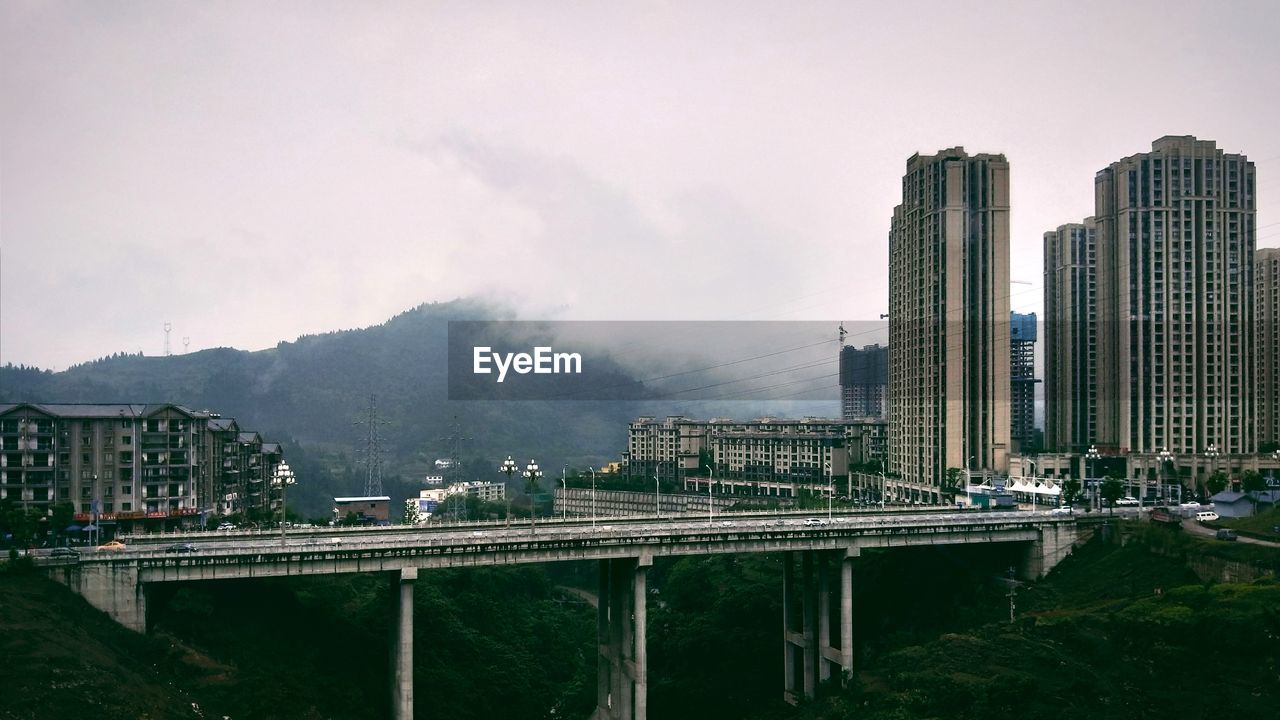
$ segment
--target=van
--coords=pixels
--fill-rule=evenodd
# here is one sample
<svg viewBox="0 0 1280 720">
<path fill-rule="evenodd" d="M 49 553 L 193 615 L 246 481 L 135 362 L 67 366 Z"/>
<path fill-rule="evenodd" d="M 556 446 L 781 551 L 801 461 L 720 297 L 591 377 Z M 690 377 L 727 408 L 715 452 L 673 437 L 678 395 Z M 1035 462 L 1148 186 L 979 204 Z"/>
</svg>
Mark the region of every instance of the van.
<svg viewBox="0 0 1280 720">
<path fill-rule="evenodd" d="M 1237 541 L 1237 534 L 1234 530 L 1226 529 L 1218 529 L 1215 534 L 1215 539 L 1223 541 Z"/>
<path fill-rule="evenodd" d="M 1209 511 L 1196 512 L 1196 521 L 1202 523 L 1215 521 L 1219 519 L 1219 515 L 1215 512 Z"/>
</svg>

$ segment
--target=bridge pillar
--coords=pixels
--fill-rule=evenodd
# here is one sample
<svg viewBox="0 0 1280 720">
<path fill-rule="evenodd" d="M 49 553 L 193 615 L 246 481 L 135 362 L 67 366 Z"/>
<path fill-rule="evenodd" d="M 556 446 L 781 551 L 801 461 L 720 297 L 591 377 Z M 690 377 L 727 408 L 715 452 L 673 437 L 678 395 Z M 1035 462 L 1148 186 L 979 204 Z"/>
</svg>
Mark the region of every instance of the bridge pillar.
<svg viewBox="0 0 1280 720">
<path fill-rule="evenodd" d="M 828 558 L 832 553 L 812 551 L 801 551 L 801 587 L 795 588 L 794 552 L 785 552 L 783 567 L 784 700 L 793 704 L 804 698 L 816 697 L 818 685 L 835 675 L 844 680 L 853 672 L 852 605 L 852 564 L 859 554 L 857 547 L 837 553 L 840 560 L 840 576 L 838 588 L 832 591 L 828 569 Z M 840 604 L 839 647 L 833 645 L 832 620 L 832 594 L 838 591 Z M 793 600 L 798 594 L 801 606 L 798 613 Z"/>
<path fill-rule="evenodd" d="M 394 619 L 391 647 L 391 663 L 392 717 L 398 720 L 412 720 L 414 712 L 413 701 L 413 586 L 417 576 L 417 568 L 407 568 L 391 573 L 392 602 L 394 606 Z"/>
<path fill-rule="evenodd" d="M 788 551 L 784 553 L 783 570 L 784 692 L 784 699 L 790 703 L 796 703 L 801 697 L 812 698 L 816 693 L 818 592 L 813 569 L 814 559 L 812 551 L 801 551 L 801 586 L 795 590 L 794 551 Z M 798 614 L 792 601 L 798 590 L 801 603 Z"/>
<path fill-rule="evenodd" d="M 1078 528 L 1074 522 L 1057 522 L 1042 525 L 1039 529 L 1039 538 L 1026 543 L 1019 569 L 1021 578 L 1032 580 L 1041 578 L 1051 570 L 1068 555 L 1079 540 Z"/>
<path fill-rule="evenodd" d="M 113 561 L 108 563 L 86 563 L 50 568 L 49 577 L 64 584 L 83 597 L 92 606 L 107 613 L 111 618 L 128 629 L 145 634 L 147 630 L 147 596 L 144 583 L 140 582 L 138 566 L 130 562 Z"/>
<path fill-rule="evenodd" d="M 652 559 L 647 557 L 600 560 L 597 623 L 598 638 L 597 705 L 593 718 L 616 720 L 644 720 L 647 716 L 647 571 Z"/>
</svg>

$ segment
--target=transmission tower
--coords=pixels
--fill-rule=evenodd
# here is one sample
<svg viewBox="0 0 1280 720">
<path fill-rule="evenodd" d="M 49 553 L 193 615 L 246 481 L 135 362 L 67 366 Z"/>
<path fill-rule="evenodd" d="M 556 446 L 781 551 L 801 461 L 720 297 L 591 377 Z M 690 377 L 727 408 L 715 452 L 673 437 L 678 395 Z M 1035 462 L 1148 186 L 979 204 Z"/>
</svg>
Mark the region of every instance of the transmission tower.
<svg viewBox="0 0 1280 720">
<path fill-rule="evenodd" d="M 364 493 L 367 498 L 383 495 L 382 480 L 381 443 L 379 427 L 390 423 L 377 417 L 376 395 L 370 395 L 369 404 L 366 417 L 353 423 L 357 425 L 365 425 L 367 430 L 367 442 L 364 457 L 366 476 Z"/>
<path fill-rule="evenodd" d="M 471 441 L 475 438 L 463 436 L 460 425 L 455 414 L 451 428 L 451 435 L 440 439 L 448 444 L 450 455 L 450 464 L 447 469 L 447 486 L 453 486 L 461 481 L 462 469 L 461 459 L 462 443 Z M 465 492 L 461 499 L 461 503 L 457 499 L 452 503 L 451 512 L 451 519 L 457 521 L 459 512 L 459 504 L 465 504 Z"/>
<path fill-rule="evenodd" d="M 170 336 L 172 325 L 170 322 L 165 322 L 163 326 L 164 332 L 164 345 L 163 352 L 166 357 L 171 355 Z"/>
</svg>

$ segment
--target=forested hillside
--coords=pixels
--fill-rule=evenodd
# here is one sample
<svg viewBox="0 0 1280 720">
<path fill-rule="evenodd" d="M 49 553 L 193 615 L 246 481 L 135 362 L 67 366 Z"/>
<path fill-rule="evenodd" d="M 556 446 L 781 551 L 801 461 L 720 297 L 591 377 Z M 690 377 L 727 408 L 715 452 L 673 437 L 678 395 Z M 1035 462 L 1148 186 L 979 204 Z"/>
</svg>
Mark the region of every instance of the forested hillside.
<svg viewBox="0 0 1280 720">
<path fill-rule="evenodd" d="M 111 356 L 55 373 L 11 366 L 0 369 L 0 402 L 168 402 L 219 412 L 286 445 L 286 459 L 296 466 L 301 482 L 290 501 L 306 516 L 327 514 L 333 494 L 357 494 L 363 490 L 363 461 L 367 426 L 353 424 L 366 417 L 371 398 L 376 396 L 385 490 L 394 497 L 407 495 L 430 469 L 432 460 L 452 455 L 451 435 L 464 436 L 460 456 L 469 463 L 468 478 L 496 479 L 497 459 L 536 457 L 544 467 L 597 465 L 617 458 L 625 443 L 626 425 L 636 411 L 635 404 L 617 401 L 449 401 L 447 384 L 446 343 L 449 320 L 507 319 L 507 311 L 478 301 L 460 300 L 419 306 L 376 326 L 303 337 L 267 350 L 252 352 L 223 348 L 167 357 Z M 597 371 L 625 383 L 630 378 L 610 365 Z"/>
</svg>

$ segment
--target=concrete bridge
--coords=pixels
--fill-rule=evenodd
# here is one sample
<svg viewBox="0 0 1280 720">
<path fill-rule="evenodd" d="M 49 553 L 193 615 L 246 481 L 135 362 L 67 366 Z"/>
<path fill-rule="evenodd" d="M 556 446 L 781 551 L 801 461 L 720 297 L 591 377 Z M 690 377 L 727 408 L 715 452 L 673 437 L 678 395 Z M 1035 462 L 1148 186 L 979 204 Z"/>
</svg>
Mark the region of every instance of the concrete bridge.
<svg viewBox="0 0 1280 720">
<path fill-rule="evenodd" d="M 346 573 L 384 573 L 389 577 L 397 610 L 393 650 L 392 704 L 395 718 L 413 717 L 413 583 L 420 570 L 565 561 L 597 560 L 599 566 L 597 718 L 644 719 L 647 715 L 646 574 L 655 557 L 780 552 L 784 554 L 783 598 L 784 696 L 790 701 L 813 696 L 819 683 L 833 676 L 845 677 L 853 671 L 851 586 L 853 564 L 865 548 L 1017 542 L 1021 547 L 1021 574 L 1030 580 L 1040 577 L 1070 552 L 1078 537 L 1075 519 L 1042 512 L 954 512 L 836 515 L 829 518 L 755 515 L 715 519 L 682 517 L 665 519 L 544 522 L 534 526 L 470 526 L 431 530 L 372 530 L 320 535 L 303 531 L 287 536 L 201 537 L 194 553 L 168 554 L 164 546 L 180 538 L 166 536 L 164 544 L 134 544 L 121 553 L 89 553 L 78 560 L 40 560 L 46 571 L 127 628 L 146 633 L 147 589 L 158 583 Z M 831 588 L 825 568 L 829 562 L 840 564 L 839 587 Z M 832 602 L 839 602 L 840 622 L 837 634 L 830 627 Z"/>
</svg>

